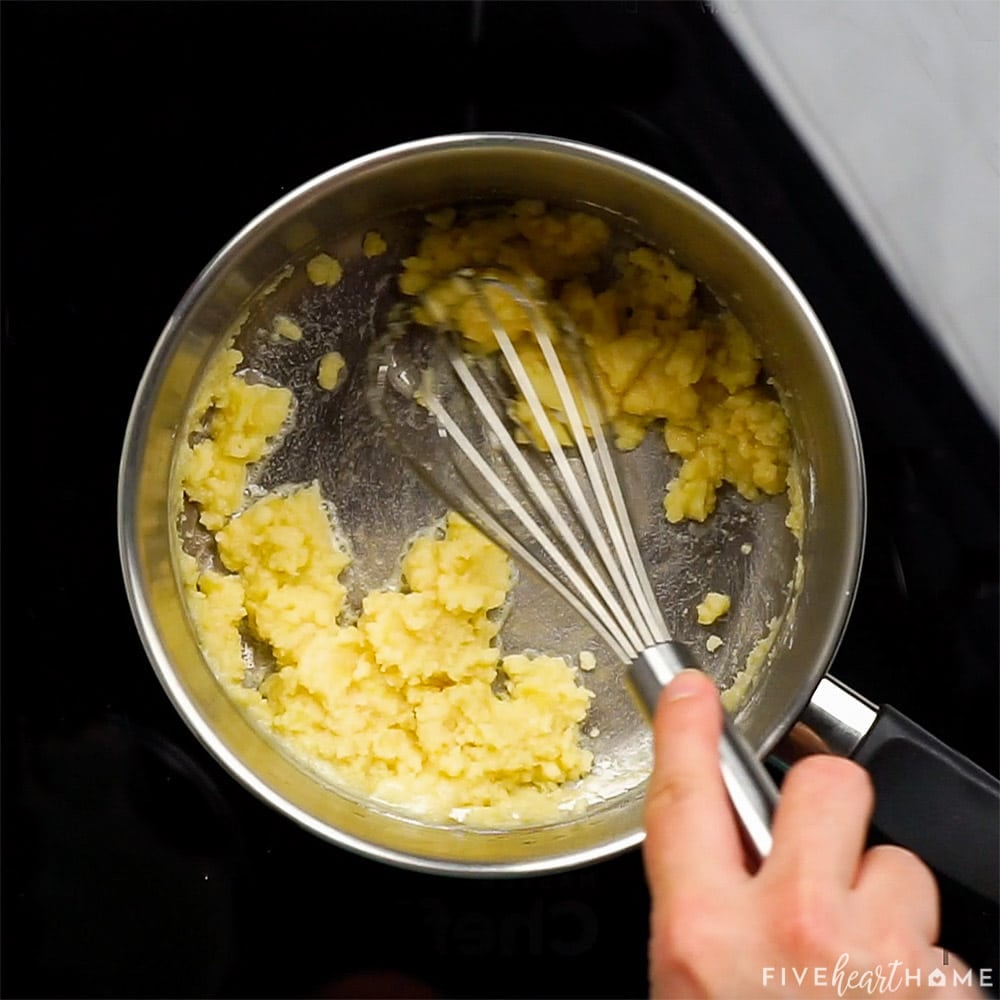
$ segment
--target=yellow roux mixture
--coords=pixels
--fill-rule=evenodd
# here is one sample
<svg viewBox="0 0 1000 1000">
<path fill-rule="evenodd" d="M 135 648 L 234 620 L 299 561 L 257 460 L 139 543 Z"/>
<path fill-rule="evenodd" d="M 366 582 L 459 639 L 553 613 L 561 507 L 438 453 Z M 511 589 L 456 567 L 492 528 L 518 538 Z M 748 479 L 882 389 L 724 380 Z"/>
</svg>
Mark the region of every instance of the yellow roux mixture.
<svg viewBox="0 0 1000 1000">
<path fill-rule="evenodd" d="M 318 486 L 301 484 L 247 503 L 248 469 L 272 449 L 293 417 L 294 400 L 288 389 L 246 382 L 238 375 L 242 354 L 229 347 L 220 356 L 201 386 L 178 465 L 179 487 L 197 505 L 202 525 L 214 533 L 224 572 L 200 568 L 192 556 L 180 555 L 190 612 L 208 659 L 226 688 L 251 716 L 302 758 L 324 769 L 346 787 L 434 821 L 459 820 L 476 826 L 547 822 L 559 813 L 559 788 L 587 774 L 594 760 L 580 739 L 592 696 L 581 681 L 593 658 L 574 665 L 559 657 L 500 654 L 496 616 L 512 586 L 512 568 L 505 554 L 454 513 L 402 553 L 400 585 L 369 593 L 356 613 L 345 616 L 345 589 L 338 579 L 350 559 L 338 542 Z M 790 530 L 801 532 L 802 503 L 790 469 L 791 447 L 786 414 L 762 381 L 758 352 L 742 325 L 729 312 L 706 314 L 696 305 L 694 277 L 651 248 L 637 248 L 615 260 L 619 277 L 599 293 L 587 281 L 607 257 L 611 232 L 602 220 L 585 214 L 548 211 L 541 202 L 525 201 L 487 217 L 459 221 L 454 209 L 433 214 L 416 255 L 405 260 L 399 289 L 415 298 L 414 318 L 421 323 L 448 321 L 485 350 L 495 346 L 479 304 L 455 270 L 500 268 L 538 284 L 569 313 L 582 335 L 620 449 L 635 447 L 654 424 L 682 464 L 663 501 L 670 522 L 710 517 L 719 487 L 728 482 L 749 500 L 791 489 Z M 277 669 L 255 688 L 247 685 L 242 633 L 247 630 L 273 650 Z M 554 391 L 526 340 L 518 350 L 557 420 Z M 499 293 L 492 303 L 516 341 L 528 320 L 516 303 Z M 737 702 L 773 639 L 774 628 L 760 640 L 728 700 Z M 334 285 L 341 276 L 340 264 L 324 254 L 308 262 L 312 283 Z M 384 252 L 380 234 L 366 235 L 364 253 Z M 532 421 L 514 408 L 529 436 Z"/>
</svg>

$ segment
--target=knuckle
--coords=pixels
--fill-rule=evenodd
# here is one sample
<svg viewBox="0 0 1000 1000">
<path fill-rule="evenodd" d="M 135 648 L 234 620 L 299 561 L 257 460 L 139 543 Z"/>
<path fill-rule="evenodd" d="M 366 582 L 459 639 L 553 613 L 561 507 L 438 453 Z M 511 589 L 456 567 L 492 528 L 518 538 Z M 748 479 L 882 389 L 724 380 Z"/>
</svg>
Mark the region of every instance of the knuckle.
<svg viewBox="0 0 1000 1000">
<path fill-rule="evenodd" d="M 716 967 L 723 942 L 718 940 L 719 916 L 699 897 L 676 897 L 669 907 L 654 909 L 649 948 L 650 975 L 654 982 L 686 983 L 700 995 L 711 995 L 712 970 Z"/>
<path fill-rule="evenodd" d="M 801 959 L 820 963 L 830 958 L 841 935 L 836 905 L 828 885 L 810 877 L 806 872 L 786 884 L 782 898 L 774 910 L 775 932 L 777 938 L 788 953 Z"/>
<path fill-rule="evenodd" d="M 879 845 L 869 850 L 864 859 L 860 885 L 866 885 L 868 899 L 883 900 L 887 911 L 895 917 L 896 925 L 908 928 L 920 938 L 921 944 L 928 944 L 938 933 L 940 922 L 940 892 L 936 878 L 928 866 L 911 851 L 892 845 Z"/>
<path fill-rule="evenodd" d="M 908 933 L 896 924 L 891 927 L 886 928 L 877 944 L 878 956 L 881 961 L 887 965 L 892 962 L 900 963 L 899 967 L 912 969 L 919 967 L 927 961 L 927 943 L 920 940 L 912 933 Z"/>
<path fill-rule="evenodd" d="M 645 810 L 647 814 L 660 815 L 673 809 L 679 804 L 689 800 L 696 793 L 697 785 L 685 775 L 677 773 L 661 773 L 649 789 L 645 803 Z"/>
<path fill-rule="evenodd" d="M 900 846 L 885 844 L 870 848 L 868 854 L 870 862 L 879 874 L 883 878 L 891 885 L 906 883 L 936 901 L 938 893 L 937 882 L 929 867 L 914 853 Z"/>
<path fill-rule="evenodd" d="M 854 762 L 847 759 L 824 754 L 818 754 L 803 759 L 792 767 L 785 778 L 785 788 L 794 792 L 803 788 L 826 790 L 835 790 L 840 794 L 869 806 L 874 803 L 874 790 L 870 776 L 866 770 Z"/>
</svg>

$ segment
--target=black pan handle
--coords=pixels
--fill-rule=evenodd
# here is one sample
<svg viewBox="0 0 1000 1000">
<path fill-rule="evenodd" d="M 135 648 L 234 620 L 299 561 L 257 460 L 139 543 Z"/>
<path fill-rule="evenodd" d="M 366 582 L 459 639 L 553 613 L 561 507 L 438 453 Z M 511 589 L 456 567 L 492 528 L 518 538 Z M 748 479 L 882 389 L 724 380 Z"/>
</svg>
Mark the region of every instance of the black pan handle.
<svg viewBox="0 0 1000 1000">
<path fill-rule="evenodd" d="M 912 850 L 934 870 L 995 903 L 1000 902 L 1000 781 L 887 704 L 878 708 L 834 678 L 824 677 L 812 701 L 777 753 L 787 761 L 809 752 L 825 751 L 849 756 L 868 770 L 875 786 L 876 802 L 872 825 L 888 840 Z"/>
<path fill-rule="evenodd" d="M 872 823 L 885 837 L 914 851 L 934 869 L 996 903 L 1000 901 L 1000 786 L 998 780 L 889 705 L 881 706 L 874 725 L 858 745 L 852 757 L 869 771 L 876 789 L 876 805 Z"/>
</svg>

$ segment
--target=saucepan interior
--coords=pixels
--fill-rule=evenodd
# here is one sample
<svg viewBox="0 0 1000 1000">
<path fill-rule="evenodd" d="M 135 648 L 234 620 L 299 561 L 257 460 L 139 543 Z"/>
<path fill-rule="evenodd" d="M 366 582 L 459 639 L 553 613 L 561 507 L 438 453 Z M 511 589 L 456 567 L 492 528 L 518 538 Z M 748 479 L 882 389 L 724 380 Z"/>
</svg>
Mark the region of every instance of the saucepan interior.
<svg viewBox="0 0 1000 1000">
<path fill-rule="evenodd" d="M 398 146 L 339 167 L 305 184 L 254 220 L 210 262 L 175 311 L 156 346 L 136 398 L 122 458 L 119 519 L 123 567 L 135 618 L 153 666 L 181 715 L 218 759 L 256 794 L 313 832 L 349 849 L 409 867 L 465 874 L 518 874 L 570 867 L 623 851 L 641 841 L 642 796 L 651 752 L 648 728 L 621 683 L 621 669 L 563 602 L 527 573 L 519 579 L 503 634 L 504 650 L 531 649 L 574 656 L 583 648 L 597 652 L 598 668 L 586 680 L 597 695 L 584 737 L 595 754 L 595 772 L 585 780 L 591 808 L 557 823 L 517 830 L 482 830 L 424 823 L 345 792 L 302 765 L 246 719 L 208 667 L 187 615 L 177 567 L 181 497 L 172 477 L 177 445 L 200 376 L 221 345 L 234 338 L 249 367 L 296 393 L 296 425 L 254 479 L 261 489 L 318 479 L 352 545 L 355 560 L 345 579 L 352 601 L 391 578 L 407 540 L 443 513 L 441 503 L 394 458 L 365 401 L 365 354 L 402 298 L 396 281 L 403 258 L 414 252 L 427 211 L 449 205 L 502 203 L 526 197 L 599 214 L 619 233 L 668 251 L 743 321 L 758 344 L 791 420 L 806 511 L 801 548 L 785 527 L 786 499 L 754 504 L 726 495 L 710 521 L 664 529 L 660 501 L 673 470 L 661 443 L 629 455 L 638 529 L 650 558 L 654 586 L 674 634 L 700 648 L 706 640 L 690 611 L 707 590 L 726 590 L 735 598 L 723 655 L 705 663 L 725 686 L 738 677 L 752 649 L 768 634 L 774 639 L 736 717 L 751 744 L 765 753 L 793 721 L 831 660 L 849 614 L 861 558 L 864 508 L 863 470 L 852 408 L 836 359 L 811 309 L 777 263 L 746 231 L 696 193 L 656 171 L 603 150 L 545 137 L 488 134 L 444 137 Z M 305 276 L 304 262 L 321 249 L 342 261 L 345 279 L 334 289 L 317 289 Z M 314 383 L 316 357 L 336 349 L 347 359 L 347 381 L 336 394 L 323 393 Z M 276 343 L 268 332 L 277 313 L 294 312 L 307 334 L 299 343 Z M 375 229 L 390 249 L 371 259 L 361 253 L 362 236 Z"/>
</svg>

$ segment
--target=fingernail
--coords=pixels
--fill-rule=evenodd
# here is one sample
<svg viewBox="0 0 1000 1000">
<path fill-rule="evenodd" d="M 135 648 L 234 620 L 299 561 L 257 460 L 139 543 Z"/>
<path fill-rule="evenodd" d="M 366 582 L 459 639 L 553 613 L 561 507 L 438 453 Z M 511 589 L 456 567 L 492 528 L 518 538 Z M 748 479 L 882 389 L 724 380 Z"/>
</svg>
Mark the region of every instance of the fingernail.
<svg viewBox="0 0 1000 1000">
<path fill-rule="evenodd" d="M 704 690 L 704 675 L 696 669 L 684 669 L 667 686 L 665 692 L 665 699 L 671 702 L 698 695 Z"/>
</svg>

